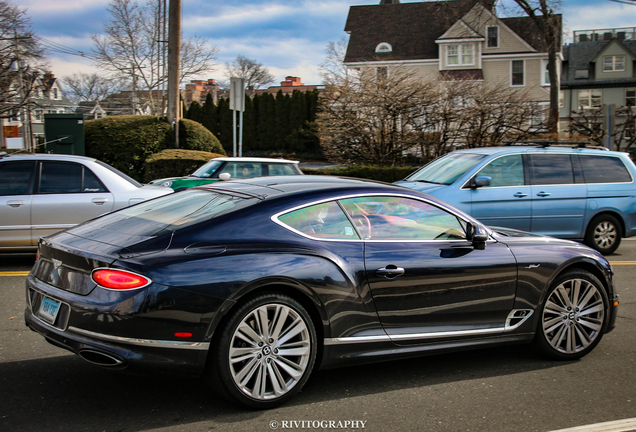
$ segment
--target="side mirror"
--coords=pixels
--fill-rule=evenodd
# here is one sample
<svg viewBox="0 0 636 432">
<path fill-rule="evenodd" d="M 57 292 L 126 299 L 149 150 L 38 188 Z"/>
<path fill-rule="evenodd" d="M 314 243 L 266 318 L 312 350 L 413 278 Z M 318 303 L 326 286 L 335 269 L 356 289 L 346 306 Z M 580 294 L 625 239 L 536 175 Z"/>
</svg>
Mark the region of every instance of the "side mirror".
<svg viewBox="0 0 636 432">
<path fill-rule="evenodd" d="M 474 225 L 468 222 L 466 230 L 466 236 L 467 240 L 472 242 L 473 246 L 478 250 L 484 250 L 489 237 L 487 232 L 484 227 L 478 225 Z"/>
<path fill-rule="evenodd" d="M 477 188 L 480 187 L 485 187 L 490 186 L 492 178 L 488 176 L 480 176 L 475 178 L 473 183 L 473 187 Z"/>
<path fill-rule="evenodd" d="M 231 176 L 229 173 L 223 173 L 219 174 L 219 179 L 222 181 L 226 181 L 230 180 Z"/>
</svg>

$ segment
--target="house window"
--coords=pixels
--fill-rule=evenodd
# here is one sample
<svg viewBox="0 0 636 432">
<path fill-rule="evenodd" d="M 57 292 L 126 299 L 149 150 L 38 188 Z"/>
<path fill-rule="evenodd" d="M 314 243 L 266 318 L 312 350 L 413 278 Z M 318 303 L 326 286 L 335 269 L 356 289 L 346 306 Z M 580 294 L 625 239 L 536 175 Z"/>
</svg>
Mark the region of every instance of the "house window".
<svg viewBox="0 0 636 432">
<path fill-rule="evenodd" d="M 524 60 L 513 60 L 511 63 L 511 86 L 525 86 L 525 67 Z"/>
<path fill-rule="evenodd" d="M 615 56 L 603 56 L 603 72 L 625 71 L 625 55 L 619 55 Z"/>
<path fill-rule="evenodd" d="M 542 71 L 541 81 L 543 86 L 549 86 L 550 84 L 549 72 L 548 67 L 548 60 L 542 60 L 542 67 L 541 71 Z"/>
<path fill-rule="evenodd" d="M 498 26 L 488 26 L 487 29 L 487 47 L 490 48 L 498 48 L 499 46 L 499 37 L 498 39 L 499 30 Z"/>
<path fill-rule="evenodd" d="M 589 77 L 589 70 L 575 70 L 575 79 L 588 79 Z"/>
<path fill-rule="evenodd" d="M 388 68 L 386 67 L 377 67 L 376 71 L 378 80 L 386 80 L 388 77 Z"/>
<path fill-rule="evenodd" d="M 602 89 L 593 89 L 589 90 L 578 90 L 579 102 L 579 109 L 590 108 L 597 108 L 601 106 L 602 93 Z"/>
<path fill-rule="evenodd" d="M 55 88 L 53 90 L 53 99 L 57 99 L 58 97 L 58 90 L 59 89 Z"/>
<path fill-rule="evenodd" d="M 626 98 L 625 105 L 628 106 L 636 106 L 636 88 L 627 88 L 626 91 Z"/>
<path fill-rule="evenodd" d="M 392 52 L 392 47 L 389 43 L 385 43 L 385 42 L 377 45 L 375 52 L 378 53 L 388 53 Z"/>
<path fill-rule="evenodd" d="M 560 90 L 559 93 L 559 99 L 558 104 L 559 102 L 559 108 L 564 108 L 565 106 L 565 92 L 562 90 Z"/>
<path fill-rule="evenodd" d="M 41 121 L 42 119 L 42 111 L 41 109 L 37 109 L 36 111 L 35 109 L 35 120 L 37 121 Z"/>
<path fill-rule="evenodd" d="M 449 66 L 474 65 L 474 46 L 471 44 L 456 44 L 452 45 L 447 45 L 447 65 Z"/>
</svg>

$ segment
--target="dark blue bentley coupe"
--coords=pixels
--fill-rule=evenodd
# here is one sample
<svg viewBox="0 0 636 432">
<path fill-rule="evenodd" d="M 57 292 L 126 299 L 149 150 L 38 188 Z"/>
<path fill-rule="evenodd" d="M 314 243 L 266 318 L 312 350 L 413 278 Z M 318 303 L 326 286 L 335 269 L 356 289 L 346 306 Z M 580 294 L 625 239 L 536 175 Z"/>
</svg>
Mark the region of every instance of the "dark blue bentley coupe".
<svg viewBox="0 0 636 432">
<path fill-rule="evenodd" d="M 53 344 L 72 351 L 93 364 L 114 369 L 172 368 L 203 376 L 226 397 L 255 408 L 269 408 L 285 402 L 300 390 L 314 368 L 383 360 L 480 346 L 530 341 L 551 358 L 571 360 L 587 355 L 615 325 L 618 304 L 609 263 L 598 252 L 577 243 L 506 229 L 486 228 L 475 219 L 431 196 L 402 187 L 363 180 L 310 176 L 255 178 L 193 188 L 114 212 L 41 240 L 37 262 L 27 280 L 26 324 Z"/>
</svg>

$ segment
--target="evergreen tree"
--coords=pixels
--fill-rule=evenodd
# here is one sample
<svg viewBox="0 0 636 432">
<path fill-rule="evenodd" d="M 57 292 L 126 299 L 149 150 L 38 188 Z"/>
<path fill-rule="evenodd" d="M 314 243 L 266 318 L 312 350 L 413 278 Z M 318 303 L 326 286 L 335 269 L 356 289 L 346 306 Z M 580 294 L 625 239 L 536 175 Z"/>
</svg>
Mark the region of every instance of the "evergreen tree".
<svg viewBox="0 0 636 432">
<path fill-rule="evenodd" d="M 193 101 L 190 105 L 190 106 L 186 112 L 184 117 L 191 120 L 201 123 L 202 123 L 203 115 L 202 106 L 197 101 Z"/>
<path fill-rule="evenodd" d="M 294 132 L 300 130 L 307 121 L 308 120 L 307 116 L 308 112 L 306 105 L 305 93 L 295 90 L 292 95 L 290 101 L 290 106 L 289 123 L 288 128 L 289 132 L 286 137 L 287 145 L 290 152 L 304 152 L 303 143 L 296 140 L 292 140 L 291 137 Z"/>
<path fill-rule="evenodd" d="M 222 98 L 219 102 L 217 109 L 219 121 L 218 137 L 225 150 L 228 155 L 234 155 L 233 152 L 233 111 L 229 109 L 229 99 Z"/>
<path fill-rule="evenodd" d="M 270 93 L 267 92 L 262 94 L 259 98 L 257 116 L 257 146 L 259 150 L 266 151 L 275 151 L 275 99 Z"/>
<path fill-rule="evenodd" d="M 206 97 L 206 101 L 202 107 L 202 118 L 201 123 L 213 134 L 218 137 L 219 123 L 217 111 L 217 106 L 214 104 L 212 94 L 208 93 Z"/>
<path fill-rule="evenodd" d="M 243 155 L 247 151 L 253 151 L 257 149 L 257 112 L 255 107 L 256 101 L 256 97 L 253 99 L 246 95 L 245 108 L 243 119 Z"/>
<path fill-rule="evenodd" d="M 288 150 L 286 144 L 287 143 L 286 139 L 290 132 L 289 124 L 290 108 L 290 99 L 289 95 L 285 94 L 280 90 L 279 90 L 276 96 L 275 113 L 275 142 L 275 150 L 284 152 Z"/>
</svg>

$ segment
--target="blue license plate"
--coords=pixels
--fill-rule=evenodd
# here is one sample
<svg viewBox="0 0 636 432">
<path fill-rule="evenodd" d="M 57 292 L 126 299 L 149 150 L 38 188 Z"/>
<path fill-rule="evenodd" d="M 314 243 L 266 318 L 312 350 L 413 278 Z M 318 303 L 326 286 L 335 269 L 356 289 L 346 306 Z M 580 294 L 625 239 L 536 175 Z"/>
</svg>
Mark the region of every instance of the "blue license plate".
<svg viewBox="0 0 636 432">
<path fill-rule="evenodd" d="M 57 315 L 59 311 L 60 306 L 61 302 L 48 298 L 49 297 L 44 297 L 39 309 L 38 316 L 45 321 L 51 324 L 54 324 Z"/>
</svg>

